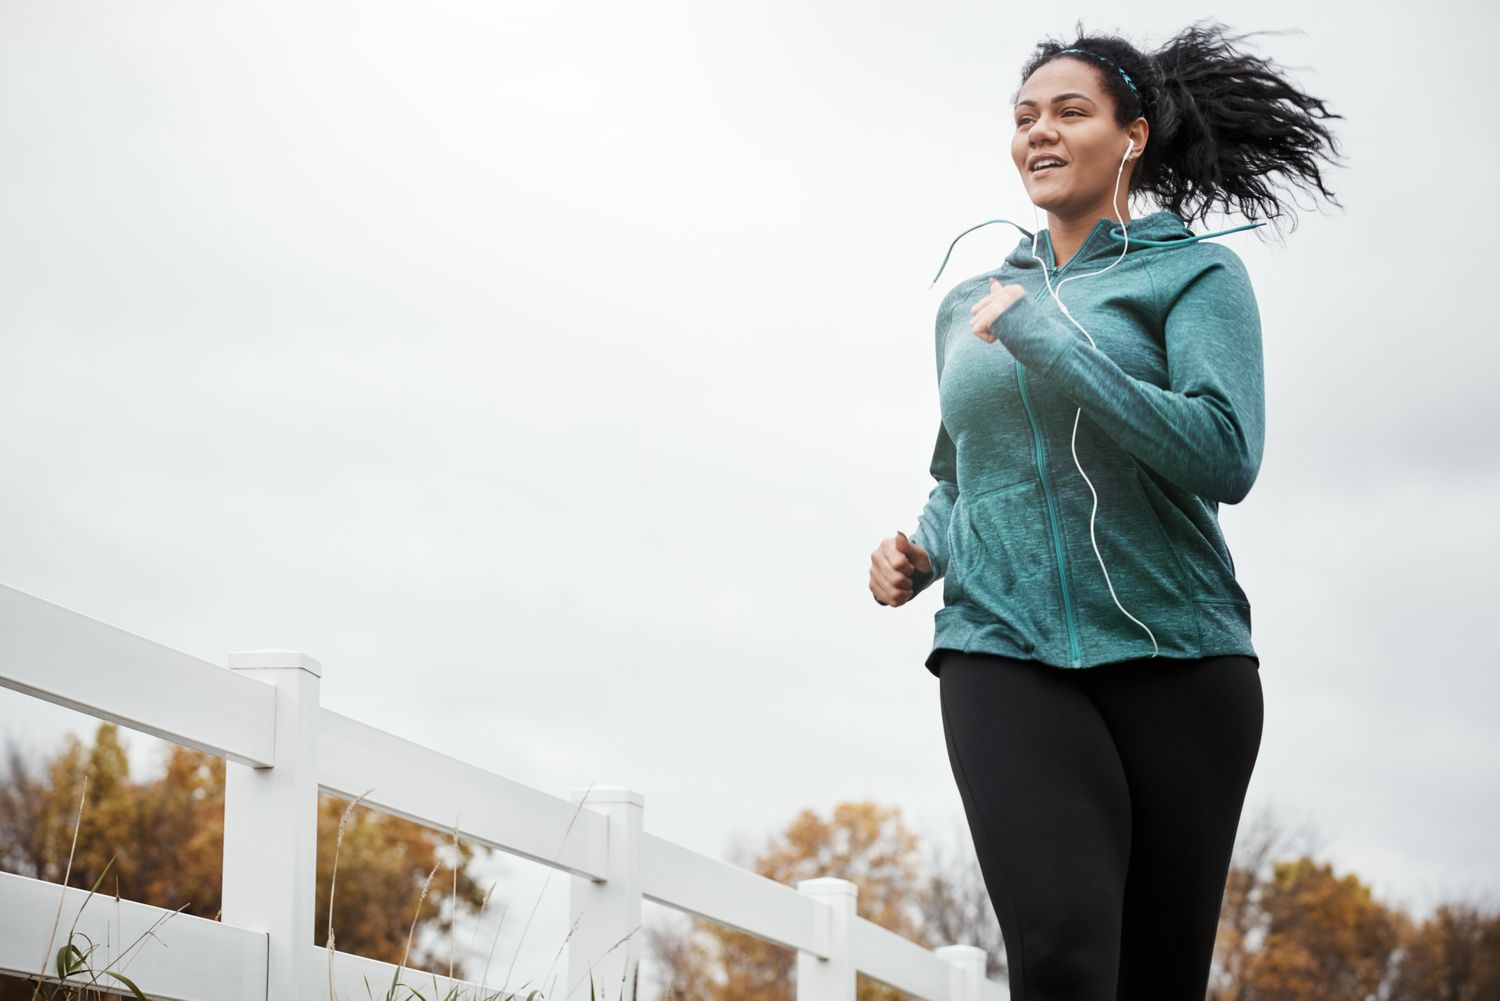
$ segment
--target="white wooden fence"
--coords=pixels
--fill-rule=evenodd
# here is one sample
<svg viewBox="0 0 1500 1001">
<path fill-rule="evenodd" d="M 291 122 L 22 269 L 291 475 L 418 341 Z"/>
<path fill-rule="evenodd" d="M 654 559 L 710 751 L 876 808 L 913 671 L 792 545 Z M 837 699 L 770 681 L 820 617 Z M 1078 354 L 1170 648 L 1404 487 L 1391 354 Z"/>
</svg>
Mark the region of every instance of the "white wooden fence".
<svg viewBox="0 0 1500 1001">
<path fill-rule="evenodd" d="M 641 949 L 641 904 L 646 898 L 797 951 L 797 1001 L 853 1001 L 857 973 L 930 1001 L 1008 1001 L 1007 987 L 984 977 L 986 953 L 972 946 L 952 945 L 930 951 L 856 915 L 856 884 L 836 877 L 802 880 L 796 890 L 644 832 L 642 794 L 623 787 L 575 789 L 570 800 L 554 797 L 330 711 L 319 704 L 320 664 L 297 651 L 269 650 L 230 654 L 227 670 L 0 583 L 0 685 L 227 759 L 221 921 L 174 915 L 131 955 L 128 975 L 152 997 L 185 1001 L 309 1001 L 330 998 L 355 999 L 391 984 L 394 966 L 337 951 L 332 959 L 314 943 L 316 805 L 319 789 L 350 799 L 373 788 L 364 801 L 375 809 L 446 832 L 462 806 L 459 837 L 564 870 L 572 876 L 565 980 L 549 1001 L 588 997 L 590 977 L 607 1001 L 631 1000 Z M 31 976 L 41 968 L 60 897 L 65 896 L 63 930 L 79 910 L 85 891 L 0 872 L 0 969 Z M 78 925 L 95 942 L 129 943 L 169 913 L 151 905 L 95 899 Z M 424 974 L 403 977 L 430 997 L 448 992 L 448 980 Z M 469 999 L 486 997 L 482 986 L 456 983 Z"/>
</svg>

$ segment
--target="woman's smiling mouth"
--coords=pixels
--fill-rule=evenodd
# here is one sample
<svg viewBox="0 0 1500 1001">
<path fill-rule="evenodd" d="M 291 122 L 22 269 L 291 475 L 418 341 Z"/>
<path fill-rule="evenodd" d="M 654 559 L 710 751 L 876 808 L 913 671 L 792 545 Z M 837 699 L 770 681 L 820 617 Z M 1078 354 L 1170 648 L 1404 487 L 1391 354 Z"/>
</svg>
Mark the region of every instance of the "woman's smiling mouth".
<svg viewBox="0 0 1500 1001">
<path fill-rule="evenodd" d="M 1034 154 L 1029 161 L 1029 172 L 1034 176 L 1041 176 L 1066 166 L 1066 162 L 1060 157 L 1049 154 Z"/>
</svg>

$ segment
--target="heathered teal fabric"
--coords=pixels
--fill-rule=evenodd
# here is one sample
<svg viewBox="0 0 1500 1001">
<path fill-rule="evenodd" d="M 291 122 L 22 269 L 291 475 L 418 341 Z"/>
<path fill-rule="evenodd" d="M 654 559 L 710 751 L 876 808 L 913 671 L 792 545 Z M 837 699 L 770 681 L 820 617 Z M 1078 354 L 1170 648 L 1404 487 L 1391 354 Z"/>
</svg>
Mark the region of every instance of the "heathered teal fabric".
<svg viewBox="0 0 1500 1001">
<path fill-rule="evenodd" d="M 1028 230 L 1000 269 L 961 281 L 941 301 L 935 331 L 941 420 L 929 470 L 936 481 L 911 538 L 929 552 L 934 570 L 913 580 L 918 593 L 940 577 L 945 584 L 927 668 L 936 675 L 940 649 L 995 653 L 1072 669 L 1143 657 L 1192 658 L 1240 653 L 1259 660 L 1251 641 L 1251 608 L 1218 523 L 1218 504 L 1242 501 L 1257 477 L 1264 443 L 1264 389 L 1259 311 L 1246 268 L 1233 250 L 1195 236 L 1178 215 L 1161 210 L 1128 222 L 1129 248 L 1123 259 L 1120 223 L 1102 217 L 1071 261 L 1057 270 L 1048 232 L 1038 233 L 1038 261 Z M 970 330 L 971 306 L 990 291 L 990 276 L 1027 291 L 990 326 L 997 342 L 982 342 Z M 1107 272 L 1061 285 L 1061 300 L 1098 345 L 1094 347 L 1051 300 L 1043 275 L 1044 262 L 1053 281 L 1101 270 L 1118 260 Z M 1102 569 L 1089 533 L 1094 497 L 1073 461 L 1074 416 L 1080 406 L 1075 452 L 1099 499 L 1093 532 L 1105 565 Z"/>
</svg>

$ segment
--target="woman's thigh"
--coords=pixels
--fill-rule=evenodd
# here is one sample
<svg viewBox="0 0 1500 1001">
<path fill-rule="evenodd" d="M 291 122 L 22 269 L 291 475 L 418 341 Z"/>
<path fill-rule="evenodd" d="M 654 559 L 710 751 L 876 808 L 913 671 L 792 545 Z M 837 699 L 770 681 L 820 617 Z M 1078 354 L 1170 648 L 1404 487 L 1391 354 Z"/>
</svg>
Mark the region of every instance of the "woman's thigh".
<svg viewBox="0 0 1500 1001">
<path fill-rule="evenodd" d="M 1132 833 L 1123 917 L 1119 1001 L 1201 1001 L 1205 994 L 1225 884 L 1246 789 L 1257 758 L 1263 723 L 1262 693 L 1257 663 L 1247 656 L 1227 656 L 1188 660 L 1145 659 L 1095 667 L 1084 681 L 1109 727 L 1130 789 Z"/>
<path fill-rule="evenodd" d="M 1107 724 L 1078 683 L 1077 671 L 992 655 L 949 652 L 940 663 L 940 702 L 950 762 L 963 802 L 984 880 L 1005 937 L 1012 1001 L 1115 1001 L 1126 874 L 1130 851 L 1131 813 L 1128 783 Z"/>
</svg>

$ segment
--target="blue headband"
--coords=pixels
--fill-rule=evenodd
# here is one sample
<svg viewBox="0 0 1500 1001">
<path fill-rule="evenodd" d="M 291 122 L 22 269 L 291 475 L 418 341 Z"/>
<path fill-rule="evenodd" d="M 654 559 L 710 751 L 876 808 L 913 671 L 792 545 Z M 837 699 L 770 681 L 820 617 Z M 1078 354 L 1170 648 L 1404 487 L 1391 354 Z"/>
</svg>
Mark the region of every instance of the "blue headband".
<svg viewBox="0 0 1500 1001">
<path fill-rule="evenodd" d="M 1100 60 L 1114 67 L 1120 74 L 1139 100 L 1139 93 L 1134 82 L 1124 69 L 1104 55 L 1077 48 L 1066 48 L 1055 54 L 1060 55 L 1067 53 L 1078 53 L 1090 56 Z"/>
</svg>

